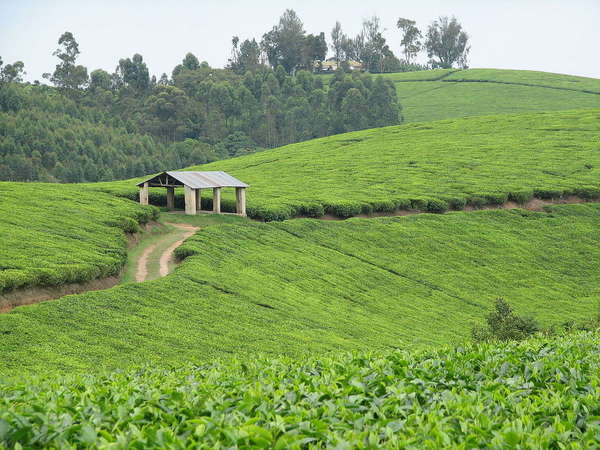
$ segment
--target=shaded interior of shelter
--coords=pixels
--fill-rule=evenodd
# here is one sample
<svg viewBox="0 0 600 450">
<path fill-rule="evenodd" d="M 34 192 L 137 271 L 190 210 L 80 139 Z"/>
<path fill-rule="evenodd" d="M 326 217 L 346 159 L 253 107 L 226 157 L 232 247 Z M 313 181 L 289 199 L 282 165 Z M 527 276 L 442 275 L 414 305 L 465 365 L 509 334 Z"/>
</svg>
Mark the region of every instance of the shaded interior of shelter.
<svg viewBox="0 0 600 450">
<path fill-rule="evenodd" d="M 140 190 L 139 199 L 141 204 L 151 204 L 150 188 L 166 188 L 166 209 L 173 210 L 183 207 L 186 214 L 193 215 L 204 212 L 215 213 L 231 212 L 246 217 L 246 189 L 250 186 L 222 171 L 206 172 L 178 171 L 167 171 L 154 176 L 137 184 Z M 235 189 L 235 207 L 232 212 L 230 207 L 222 208 L 222 189 L 231 188 Z M 183 203 L 179 200 L 180 196 L 176 196 L 176 190 L 183 191 Z"/>
</svg>

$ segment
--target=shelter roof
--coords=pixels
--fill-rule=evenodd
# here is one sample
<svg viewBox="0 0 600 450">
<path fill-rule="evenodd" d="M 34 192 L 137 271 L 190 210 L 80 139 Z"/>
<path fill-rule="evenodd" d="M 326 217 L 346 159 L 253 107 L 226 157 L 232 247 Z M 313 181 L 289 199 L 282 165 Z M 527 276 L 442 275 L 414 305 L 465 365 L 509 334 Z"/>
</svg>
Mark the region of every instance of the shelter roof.
<svg viewBox="0 0 600 450">
<path fill-rule="evenodd" d="M 159 187 L 186 186 L 195 189 L 222 187 L 249 187 L 249 185 L 222 171 L 209 171 L 205 172 L 187 171 L 167 171 L 154 176 L 137 184 L 139 187 L 148 181 L 150 187 Z"/>
</svg>

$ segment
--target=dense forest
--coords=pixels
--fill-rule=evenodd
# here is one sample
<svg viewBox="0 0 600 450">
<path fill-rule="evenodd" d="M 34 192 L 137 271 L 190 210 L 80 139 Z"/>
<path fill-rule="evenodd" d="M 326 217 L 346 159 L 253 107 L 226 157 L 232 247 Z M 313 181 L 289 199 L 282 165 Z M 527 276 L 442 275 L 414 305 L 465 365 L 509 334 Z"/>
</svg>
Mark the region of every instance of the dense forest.
<svg viewBox="0 0 600 450">
<path fill-rule="evenodd" d="M 138 176 L 164 169 L 173 169 L 231 157 L 332 134 L 401 123 L 402 118 L 395 88 L 390 81 L 361 70 L 350 71 L 348 61 L 356 57 L 369 72 L 422 69 L 410 61 L 415 51 L 421 51 L 420 31 L 408 28 L 402 46 L 413 45 L 403 61 L 395 57 L 383 38 L 377 17 L 364 21 L 362 33 L 354 38 L 346 37 L 337 22 L 331 34 L 336 70 L 332 75 L 320 75 L 329 48 L 324 33 L 307 35 L 295 11 L 287 10 L 273 29 L 264 34 L 260 44 L 255 39 L 242 41 L 234 36 L 232 53 L 227 68 L 213 68 L 189 52 L 169 75 L 152 76 L 141 54 L 119 60 L 114 74 L 100 69 L 91 71 L 76 62 L 81 51 L 76 39 L 70 31 L 61 35 L 55 52 L 58 62 L 53 72 L 43 75 L 52 85 L 23 82 L 24 66 L 21 61 L 5 65 L 0 58 L 0 180 L 69 182 L 100 181 Z"/>
</svg>

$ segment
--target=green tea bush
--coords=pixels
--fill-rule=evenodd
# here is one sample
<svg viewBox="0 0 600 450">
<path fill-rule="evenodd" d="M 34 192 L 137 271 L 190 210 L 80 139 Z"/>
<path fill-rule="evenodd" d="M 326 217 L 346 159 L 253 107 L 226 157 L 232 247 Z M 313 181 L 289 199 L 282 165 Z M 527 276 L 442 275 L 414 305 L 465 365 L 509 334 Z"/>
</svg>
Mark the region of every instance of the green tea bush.
<svg viewBox="0 0 600 450">
<path fill-rule="evenodd" d="M 334 204 L 330 204 L 325 206 L 327 213 L 342 218 L 346 218 L 354 216 L 362 213 L 363 207 L 363 203 L 353 202 L 348 201 L 346 202 L 339 202 Z"/>
<path fill-rule="evenodd" d="M 419 211 L 427 211 L 429 200 L 424 198 L 414 198 L 416 199 L 411 199 L 411 204 L 410 209 L 411 209 Z"/>
<path fill-rule="evenodd" d="M 521 342 L 456 346 L 421 352 L 395 351 L 343 354 L 295 359 L 253 356 L 202 365 L 173 368 L 149 368 L 82 375 L 58 376 L 49 374 L 0 383 L 0 448 L 261 448 L 284 449 L 324 448 L 597 448 L 600 434 L 598 407 L 600 400 L 600 340 L 597 334 L 578 333 L 559 337 L 541 337 Z"/>
<path fill-rule="evenodd" d="M 325 208 L 320 203 L 314 202 L 308 202 L 301 205 L 298 212 L 299 215 L 308 217 L 317 218 L 322 217 L 325 213 Z"/>
<path fill-rule="evenodd" d="M 482 195 L 482 196 L 486 205 L 501 205 L 508 201 L 508 194 L 506 193 L 486 193 Z"/>
<path fill-rule="evenodd" d="M 378 212 L 382 212 L 391 213 L 397 210 L 397 203 L 391 200 L 386 200 L 384 201 L 377 201 L 372 203 L 372 207 L 373 211 Z"/>
<path fill-rule="evenodd" d="M 523 190 L 525 191 L 514 191 L 509 193 L 508 196 L 508 200 L 512 201 L 521 205 L 525 204 L 530 201 L 534 198 L 534 194 L 533 191 Z"/>
<path fill-rule="evenodd" d="M 446 212 L 449 208 L 448 203 L 442 200 L 438 200 L 432 199 L 434 200 L 429 200 L 427 203 L 427 210 L 428 212 L 437 213 L 442 213 Z"/>
<path fill-rule="evenodd" d="M 587 187 L 577 188 L 573 191 L 575 195 L 587 200 L 595 200 L 600 199 L 600 187 L 590 186 L 585 186 Z"/>
<path fill-rule="evenodd" d="M 564 191 L 555 189 L 538 189 L 534 190 L 534 196 L 541 199 L 551 200 L 554 199 L 559 199 L 564 196 Z"/>
<path fill-rule="evenodd" d="M 486 204 L 486 199 L 480 196 L 473 196 L 468 198 L 467 203 L 469 205 L 475 208 L 480 208 L 485 206 Z"/>
</svg>

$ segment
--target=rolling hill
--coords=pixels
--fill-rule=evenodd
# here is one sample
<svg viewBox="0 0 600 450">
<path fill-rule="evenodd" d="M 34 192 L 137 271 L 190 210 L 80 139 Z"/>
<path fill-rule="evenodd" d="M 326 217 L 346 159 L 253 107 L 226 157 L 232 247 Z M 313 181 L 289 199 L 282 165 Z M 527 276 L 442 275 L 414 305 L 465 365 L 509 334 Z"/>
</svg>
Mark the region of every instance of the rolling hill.
<svg viewBox="0 0 600 450">
<path fill-rule="evenodd" d="M 399 100 L 403 107 L 404 119 L 406 123 L 498 114 L 515 114 L 519 113 L 591 108 L 600 108 L 600 79 L 588 78 L 542 72 L 493 69 L 470 69 L 466 70 L 444 69 L 437 70 L 381 75 L 395 83 Z"/>
<path fill-rule="evenodd" d="M 91 292 L 20 308 L 0 316 L 0 375 L 44 371 L 74 371 L 148 364 L 176 365 L 186 361 L 204 363 L 217 357 L 242 356 L 259 353 L 296 356 L 335 350 L 405 348 L 460 342 L 469 337 L 471 325 L 482 320 L 496 297 L 503 296 L 521 313 L 534 315 L 546 326 L 589 317 L 600 298 L 600 236 L 597 231 L 600 220 L 600 204 L 552 206 L 549 213 L 499 210 L 330 222 L 309 219 L 270 223 L 253 223 L 208 227 L 188 240 L 177 252 L 188 259 L 171 275 L 151 282 L 126 284 L 108 290 Z"/>
<path fill-rule="evenodd" d="M 149 282 L 133 283 L 17 308 L 0 316 L 0 447 L 48 447 L 185 448 L 203 446 L 298 448 L 337 448 L 544 447 L 586 448 L 596 445 L 600 433 L 597 386 L 600 363 L 598 332 L 538 337 L 519 343 L 466 344 L 473 325 L 480 324 L 496 298 L 504 297 L 520 315 L 533 316 L 546 328 L 591 318 L 600 303 L 600 202 L 600 163 L 600 81 L 533 72 L 477 70 L 392 74 L 409 120 L 449 119 L 362 131 L 309 141 L 190 169 L 224 170 L 251 184 L 248 212 L 269 224 L 237 218 L 234 223 L 207 226 L 176 250 L 183 262 L 171 275 Z M 56 286 L 119 274 L 126 257 L 126 233 L 157 217 L 157 209 L 136 204 L 135 180 L 81 185 L 0 183 L 1 230 L 0 295 L 25 287 Z M 534 198 L 587 203 L 545 206 L 543 213 L 523 209 L 470 211 L 485 205 L 526 204 Z M 279 221 L 298 216 L 397 214 L 402 210 L 440 212 L 465 208 L 469 211 L 330 221 L 307 218 Z M 155 191 L 151 199 L 160 204 L 165 193 Z M 233 207 L 232 197 L 225 197 L 225 209 Z M 554 111 L 568 108 L 597 108 L 588 110 Z M 181 217 L 191 224 L 199 217 Z"/>
<path fill-rule="evenodd" d="M 475 117 L 367 130 L 323 138 L 282 147 L 264 152 L 190 168 L 197 170 L 223 170 L 251 185 L 248 195 L 248 213 L 251 217 L 268 220 L 279 220 L 299 216 L 319 217 L 327 213 L 342 217 L 374 212 L 388 212 L 411 209 L 441 212 L 451 209 L 462 209 L 466 205 L 501 204 L 510 199 L 522 204 L 533 198 L 557 198 L 574 195 L 587 199 L 600 198 L 600 110 Z M 88 186 L 135 199 L 137 194 L 134 179 L 122 182 L 102 183 Z M 233 211 L 233 196 L 225 197 L 225 207 Z M 157 202 L 164 192 L 156 191 L 153 201 Z"/>
</svg>

